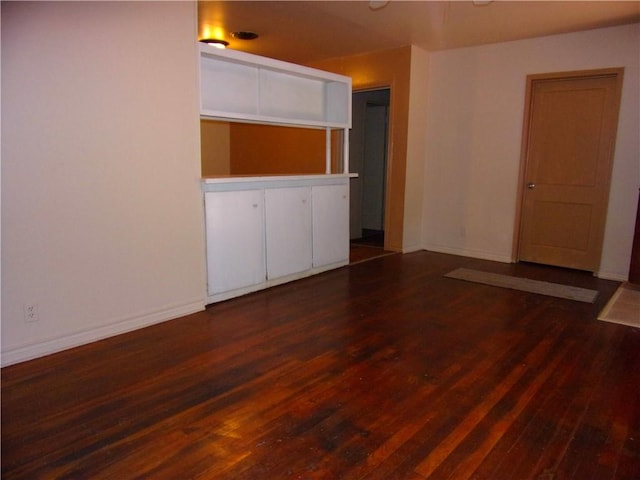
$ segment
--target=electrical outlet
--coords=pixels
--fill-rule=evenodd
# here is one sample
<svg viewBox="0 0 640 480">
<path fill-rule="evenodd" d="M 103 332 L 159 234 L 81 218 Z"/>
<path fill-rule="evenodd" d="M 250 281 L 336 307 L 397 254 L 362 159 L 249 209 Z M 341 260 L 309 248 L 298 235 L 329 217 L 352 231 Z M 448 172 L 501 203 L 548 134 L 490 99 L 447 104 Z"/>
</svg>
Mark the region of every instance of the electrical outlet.
<svg viewBox="0 0 640 480">
<path fill-rule="evenodd" d="M 24 307 L 24 321 L 27 322 L 34 322 L 38 321 L 39 317 L 37 304 L 25 304 Z"/>
</svg>

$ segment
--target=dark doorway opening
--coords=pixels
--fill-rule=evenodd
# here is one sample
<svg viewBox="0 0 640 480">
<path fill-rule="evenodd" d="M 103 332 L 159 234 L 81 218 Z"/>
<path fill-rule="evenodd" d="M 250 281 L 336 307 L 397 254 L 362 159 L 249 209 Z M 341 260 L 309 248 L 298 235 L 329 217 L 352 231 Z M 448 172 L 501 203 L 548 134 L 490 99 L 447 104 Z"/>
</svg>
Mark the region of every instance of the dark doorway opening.
<svg viewBox="0 0 640 480">
<path fill-rule="evenodd" d="M 350 132 L 350 156 L 349 163 L 351 172 L 357 173 L 359 177 L 351 179 L 350 234 L 352 247 L 366 247 L 367 255 L 376 256 L 387 253 L 384 249 L 386 187 L 389 120 L 390 88 L 384 88 L 353 93 L 353 126 Z"/>
<path fill-rule="evenodd" d="M 363 91 L 353 93 L 353 126 L 350 132 L 350 156 L 349 163 L 351 172 L 357 173 L 358 177 L 351 180 L 350 239 L 369 238 L 369 243 L 376 239 L 380 247 L 384 245 L 386 184 L 389 116 L 390 89 L 384 89 Z"/>
</svg>

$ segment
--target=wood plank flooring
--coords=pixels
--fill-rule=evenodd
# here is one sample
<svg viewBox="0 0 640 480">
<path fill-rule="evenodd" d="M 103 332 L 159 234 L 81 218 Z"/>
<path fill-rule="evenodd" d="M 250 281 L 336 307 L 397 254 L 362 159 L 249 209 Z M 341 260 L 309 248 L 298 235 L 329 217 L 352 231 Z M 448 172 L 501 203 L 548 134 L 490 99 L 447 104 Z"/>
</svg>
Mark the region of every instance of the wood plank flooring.
<svg viewBox="0 0 640 480">
<path fill-rule="evenodd" d="M 596 321 L 597 314 L 619 284 L 568 270 L 524 264 L 509 265 L 425 252 L 379 258 L 211 306 L 203 312 L 36 360 L 2 369 L 2 479 L 347 479 L 640 480 L 640 329 Z M 594 305 L 448 279 L 442 276 L 460 266 L 596 289 L 601 293 Z"/>
<path fill-rule="evenodd" d="M 350 249 L 349 262 L 351 264 L 359 263 L 360 262 L 365 261 L 382 256 L 394 254 L 397 253 L 391 251 L 385 250 L 381 247 L 377 247 L 364 245 L 351 245 Z"/>
</svg>

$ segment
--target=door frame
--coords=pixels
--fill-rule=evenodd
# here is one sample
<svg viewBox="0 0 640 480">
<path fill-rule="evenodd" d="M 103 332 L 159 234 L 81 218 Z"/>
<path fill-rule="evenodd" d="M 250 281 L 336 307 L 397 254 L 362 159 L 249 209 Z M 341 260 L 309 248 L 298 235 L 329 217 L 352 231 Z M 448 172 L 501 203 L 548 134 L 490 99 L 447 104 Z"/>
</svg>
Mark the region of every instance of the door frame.
<svg viewBox="0 0 640 480">
<path fill-rule="evenodd" d="M 614 77 L 616 81 L 615 107 L 619 113 L 621 98 L 624 67 L 607 68 L 526 75 L 526 87 L 519 171 L 517 189 L 516 206 L 512 252 L 512 263 L 519 263 L 520 245 L 520 240 L 522 232 L 523 215 L 522 215 L 525 191 L 526 174 L 528 163 L 529 136 L 532 112 L 533 88 L 535 82 L 547 80 L 567 80 L 581 78 Z M 609 193 L 619 119 L 613 127 L 613 141 L 609 151 L 607 188 Z M 600 246 L 600 255 L 594 275 L 599 271 L 602 254 L 602 249 L 608 211 L 608 205 L 605 205 L 605 222 L 602 228 Z M 608 204 L 608 195 L 606 200 Z"/>
</svg>

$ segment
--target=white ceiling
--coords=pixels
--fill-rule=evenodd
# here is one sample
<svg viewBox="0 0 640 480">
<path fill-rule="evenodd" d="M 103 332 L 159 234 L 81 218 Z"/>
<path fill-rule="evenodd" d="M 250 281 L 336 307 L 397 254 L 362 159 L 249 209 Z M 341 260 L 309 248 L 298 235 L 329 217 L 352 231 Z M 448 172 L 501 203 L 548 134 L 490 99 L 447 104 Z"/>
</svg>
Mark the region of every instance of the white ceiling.
<svg viewBox="0 0 640 480">
<path fill-rule="evenodd" d="M 498 42 L 639 22 L 640 18 L 640 1 L 504 1 L 496 0 L 485 5 L 477 5 L 470 1 L 406 1 L 392 0 L 382 8 L 373 11 L 367 1 L 198 1 L 199 39 L 213 36 L 229 41 L 231 48 L 298 63 L 307 63 L 323 59 L 350 55 L 414 44 L 431 51 Z M 240 30 L 253 31 L 261 36 L 251 41 L 233 39 L 231 32 Z"/>
</svg>

